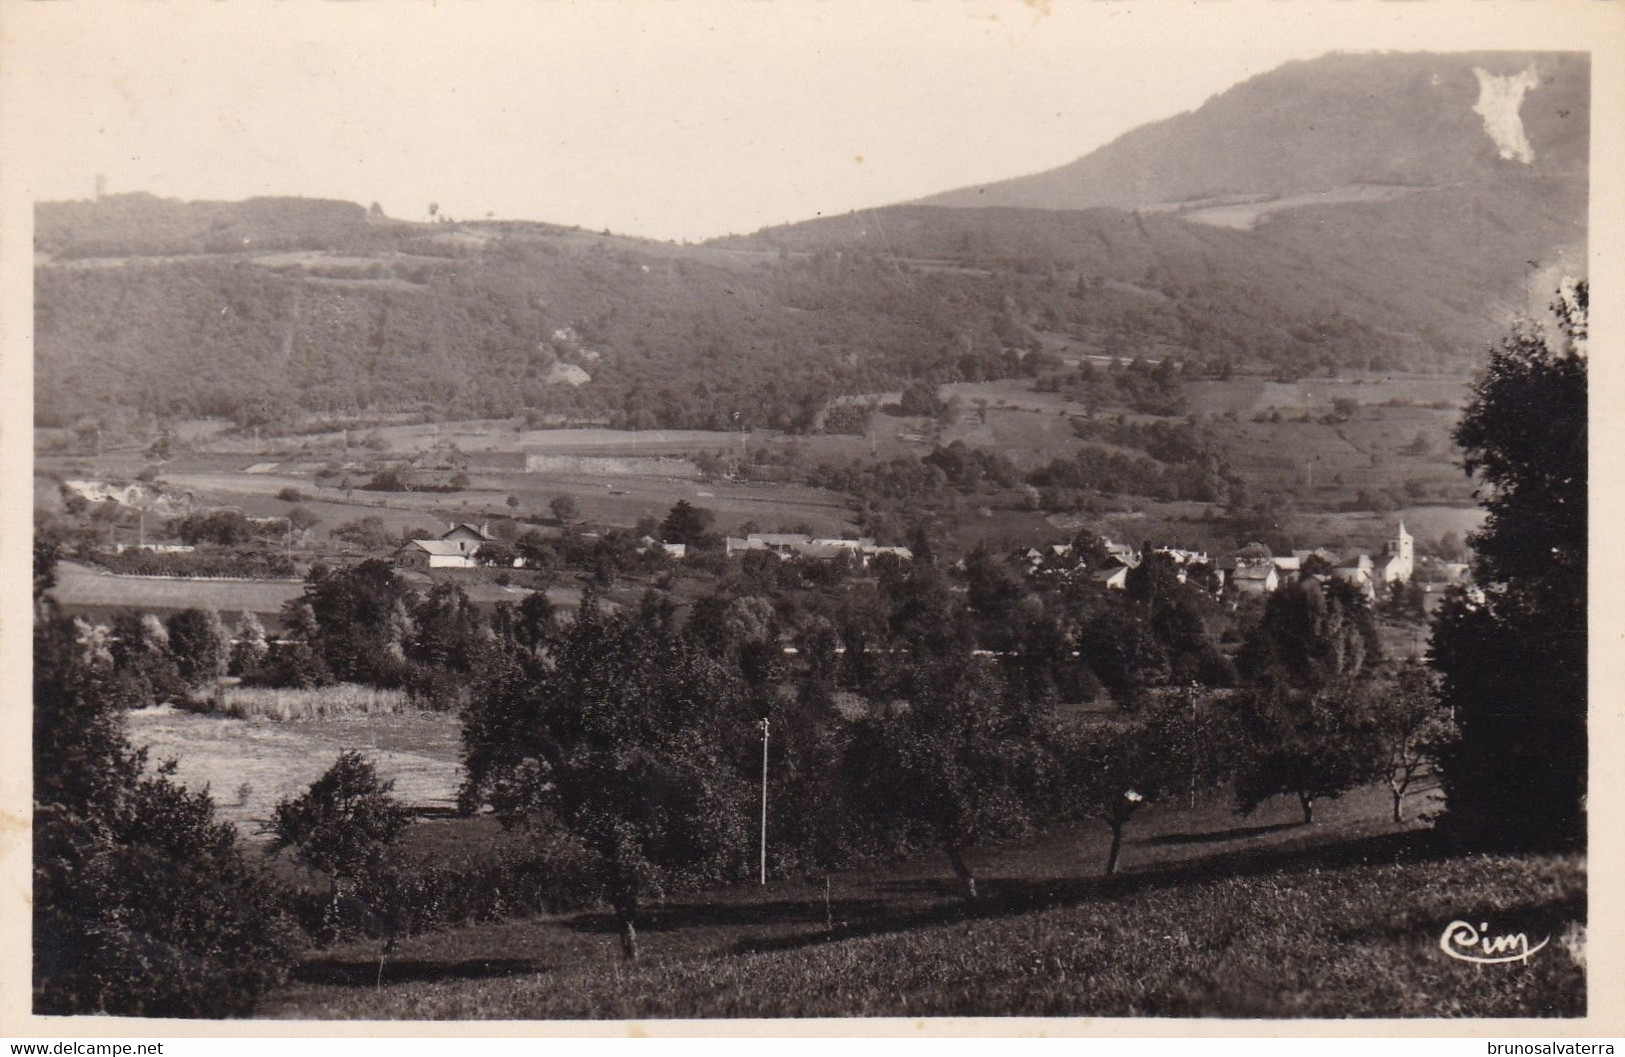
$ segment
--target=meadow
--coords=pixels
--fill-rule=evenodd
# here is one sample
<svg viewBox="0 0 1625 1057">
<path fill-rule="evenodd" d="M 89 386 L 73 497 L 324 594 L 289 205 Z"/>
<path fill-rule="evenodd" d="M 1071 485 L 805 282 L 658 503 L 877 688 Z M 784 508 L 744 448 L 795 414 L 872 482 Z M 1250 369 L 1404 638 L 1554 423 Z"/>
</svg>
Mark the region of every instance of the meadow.
<svg viewBox="0 0 1625 1057">
<path fill-rule="evenodd" d="M 194 712 L 163 705 L 129 713 L 131 743 L 148 749 L 150 766 L 173 758 L 177 764 L 176 780 L 192 789 L 210 789 L 222 817 L 236 823 L 244 836 L 255 838 L 278 800 L 298 794 L 325 771 L 343 750 L 360 749 L 376 762 L 383 777 L 396 782 L 395 795 L 418 811 L 445 812 L 453 806 L 460 777 L 458 721 L 455 716 L 414 710 L 399 693 L 339 685 L 314 691 L 226 688 L 221 713 Z"/>
<path fill-rule="evenodd" d="M 253 611 L 271 628 L 285 602 L 302 594 L 303 582 L 274 580 L 214 580 L 110 575 L 76 562 L 60 561 L 53 595 L 67 612 L 103 620 L 114 612 L 130 608 L 163 616 L 189 607 L 215 610 L 232 623 L 244 612 Z"/>
</svg>

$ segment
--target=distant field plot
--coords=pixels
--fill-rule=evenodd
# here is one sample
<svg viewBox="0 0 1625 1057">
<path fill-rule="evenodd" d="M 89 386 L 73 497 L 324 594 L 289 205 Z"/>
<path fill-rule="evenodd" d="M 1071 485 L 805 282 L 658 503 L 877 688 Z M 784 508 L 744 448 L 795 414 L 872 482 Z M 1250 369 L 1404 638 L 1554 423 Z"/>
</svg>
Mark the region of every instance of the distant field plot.
<svg viewBox="0 0 1625 1057">
<path fill-rule="evenodd" d="M 1471 503 L 1471 484 L 1456 463 L 1458 456 L 1449 435 L 1456 412 L 1418 407 L 1364 406 L 1347 422 L 1325 423 L 1315 411 L 1303 422 L 1304 412 L 1284 413 L 1280 422 L 1243 419 L 1219 429 L 1229 465 L 1254 489 L 1292 491 L 1309 498 L 1315 505 L 1334 506 L 1355 500 L 1360 490 L 1372 494 L 1412 488 L 1411 498 Z"/>
<path fill-rule="evenodd" d="M 576 498 L 581 521 L 592 524 L 631 526 L 644 516 L 663 516 L 679 499 L 709 510 L 716 516 L 718 530 L 732 531 L 745 521 L 755 521 L 766 530 L 782 523 L 806 523 L 816 532 L 837 534 L 849 527 L 850 511 L 846 500 L 836 493 L 793 484 L 688 481 L 661 477 L 601 477 L 581 475 L 514 475 L 492 475 L 488 480 L 521 499 L 521 512 L 533 511 L 545 515 L 550 498 L 564 493 Z"/>
<path fill-rule="evenodd" d="M 285 602 L 303 593 L 302 581 L 172 579 L 104 574 L 75 562 L 63 561 L 57 565 L 58 582 L 51 595 L 70 613 L 100 616 L 126 607 L 162 615 L 190 607 L 218 611 L 228 622 L 247 610 L 273 619 Z M 270 628 L 275 620 L 265 621 Z"/>
<path fill-rule="evenodd" d="M 1292 382 L 1277 382 L 1261 377 L 1238 377 L 1227 380 L 1199 380 L 1186 383 L 1183 391 L 1193 412 L 1205 414 L 1233 413 L 1243 415 L 1272 410 L 1330 409 L 1337 398 L 1349 398 L 1360 404 L 1385 404 L 1391 402 L 1408 402 L 1420 405 L 1444 403 L 1455 409 L 1466 402 L 1470 380 L 1464 376 L 1399 375 L 1331 379 L 1307 378 Z"/>
<path fill-rule="evenodd" d="M 177 779 L 190 789 L 209 788 L 223 817 L 237 824 L 245 836 L 253 836 L 279 799 L 300 793 L 345 750 L 358 749 L 374 760 L 383 779 L 396 781 L 395 795 L 413 808 L 446 809 L 453 806 L 460 777 L 458 722 L 456 716 L 416 712 L 346 716 L 334 719 L 284 723 L 266 719 L 246 720 L 192 713 L 164 706 L 130 712 L 130 739 L 136 746 L 148 746 L 151 766 L 172 758 L 178 763 Z"/>
</svg>

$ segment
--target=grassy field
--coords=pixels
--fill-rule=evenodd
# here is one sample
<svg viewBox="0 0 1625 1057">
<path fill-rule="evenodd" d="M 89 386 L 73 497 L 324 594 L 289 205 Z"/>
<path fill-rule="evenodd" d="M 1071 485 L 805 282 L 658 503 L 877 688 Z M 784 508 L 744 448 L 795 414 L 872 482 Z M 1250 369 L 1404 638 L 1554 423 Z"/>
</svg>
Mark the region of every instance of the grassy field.
<svg viewBox="0 0 1625 1057">
<path fill-rule="evenodd" d="M 355 707 L 355 688 L 334 687 L 315 692 L 299 691 L 234 691 L 241 701 L 258 694 L 270 696 L 255 703 L 252 718 L 200 714 L 163 706 L 130 712 L 130 739 L 136 746 L 147 746 L 152 765 L 174 757 L 178 765 L 177 780 L 192 789 L 211 789 L 223 817 L 236 823 L 246 836 L 253 836 L 278 800 L 298 793 L 320 776 L 343 750 L 358 749 L 374 760 L 382 777 L 396 781 L 395 794 L 413 808 L 444 812 L 453 806 L 460 777 L 458 720 L 455 716 L 397 709 Z M 282 722 L 268 716 L 285 712 L 320 717 Z"/>
<path fill-rule="evenodd" d="M 59 562 L 53 596 L 68 612 L 99 618 L 126 607 L 163 616 L 190 607 L 217 611 L 230 623 L 244 611 L 258 613 L 270 627 L 285 601 L 301 595 L 304 585 L 298 581 L 173 579 L 105 574 L 76 562 Z"/>
<path fill-rule="evenodd" d="M 974 906 L 957 901 L 946 866 L 933 859 L 832 876 L 827 904 L 822 883 L 785 880 L 669 900 L 650 910 L 641 925 L 645 958 L 633 968 L 618 960 L 613 923 L 600 913 L 481 924 L 405 940 L 376 988 L 377 944 L 366 941 L 315 954 L 262 1012 L 270 1016 L 453 1019 L 1013 1015 L 1120 1016 L 1550 1016 L 1582 1013 L 1585 870 L 1579 856 L 1455 858 L 1442 854 L 1427 831 L 1395 828 L 1380 821 L 1380 795 L 1360 794 L 1332 805 L 1316 827 L 1293 825 L 1291 804 L 1268 805 L 1243 825 L 1220 806 L 1165 811 L 1132 829 L 1124 874 L 1098 877 L 1102 834 L 1084 830 L 1002 848 L 981 848 L 973 858 L 984 895 Z M 1450 960 L 1437 947 L 1445 924 L 1468 916 L 1551 944 L 1525 965 L 1478 967 Z"/>
</svg>

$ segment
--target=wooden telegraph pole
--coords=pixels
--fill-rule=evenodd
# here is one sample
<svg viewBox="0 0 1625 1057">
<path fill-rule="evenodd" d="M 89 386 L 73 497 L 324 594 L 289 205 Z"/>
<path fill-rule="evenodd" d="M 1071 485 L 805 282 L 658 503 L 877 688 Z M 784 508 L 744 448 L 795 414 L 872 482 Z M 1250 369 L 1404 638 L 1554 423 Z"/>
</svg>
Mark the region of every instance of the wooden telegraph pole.
<svg viewBox="0 0 1625 1057">
<path fill-rule="evenodd" d="M 767 877 L 766 868 L 767 826 L 767 794 L 769 723 L 768 718 L 763 718 L 761 725 L 763 736 L 761 803 L 760 850 L 760 884 L 765 886 Z"/>
</svg>

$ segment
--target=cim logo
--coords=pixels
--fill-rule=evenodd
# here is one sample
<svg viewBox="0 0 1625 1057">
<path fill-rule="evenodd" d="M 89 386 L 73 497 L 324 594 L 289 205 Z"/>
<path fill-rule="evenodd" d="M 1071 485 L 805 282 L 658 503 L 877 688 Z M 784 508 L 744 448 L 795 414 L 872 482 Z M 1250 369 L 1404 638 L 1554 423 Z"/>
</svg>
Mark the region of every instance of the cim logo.
<svg viewBox="0 0 1625 1057">
<path fill-rule="evenodd" d="M 1546 946 L 1550 937 L 1541 940 L 1539 944 L 1531 947 L 1526 934 L 1518 933 L 1490 936 L 1488 923 L 1480 923 L 1477 929 L 1468 921 L 1454 920 L 1446 926 L 1439 940 L 1439 946 L 1443 953 L 1454 959 L 1480 964 L 1497 964 L 1513 962 L 1527 962 L 1532 955 Z"/>
</svg>

